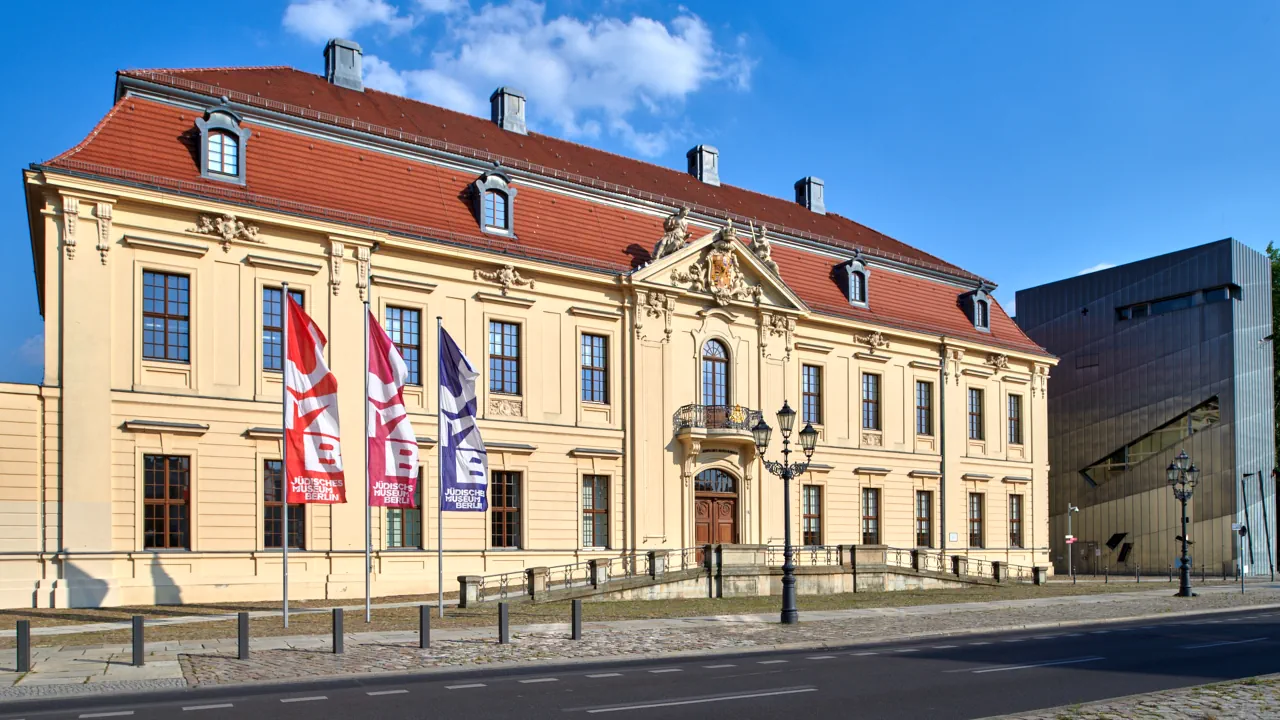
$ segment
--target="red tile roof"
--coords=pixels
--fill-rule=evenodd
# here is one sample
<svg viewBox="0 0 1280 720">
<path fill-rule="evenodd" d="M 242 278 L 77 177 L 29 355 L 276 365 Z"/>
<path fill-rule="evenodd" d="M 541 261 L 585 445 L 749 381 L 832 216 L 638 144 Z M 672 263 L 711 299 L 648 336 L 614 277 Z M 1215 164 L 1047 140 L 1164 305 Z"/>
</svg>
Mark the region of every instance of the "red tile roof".
<svg viewBox="0 0 1280 720">
<path fill-rule="evenodd" d="M 110 177 L 189 194 L 328 219 L 609 272 L 628 272 L 646 261 L 662 230 L 660 218 L 524 186 L 515 198 L 515 240 L 500 240 L 479 234 L 467 192 L 476 175 L 247 122 L 252 132 L 247 148 L 245 189 L 199 177 L 196 113 L 174 105 L 130 96 L 121 100 L 83 142 L 47 163 L 49 167 Z M 976 332 L 957 302 L 965 287 L 882 269 L 871 271 L 871 309 L 850 307 L 833 275 L 834 258 L 777 244 L 773 252 L 784 280 L 815 312 L 899 328 L 941 334 L 1032 353 L 1046 354 L 1017 328 L 1002 310 L 993 311 L 991 334 Z M 486 133 L 509 143 L 512 135 L 490 126 Z M 796 206 L 796 212 L 821 217 Z"/>
</svg>

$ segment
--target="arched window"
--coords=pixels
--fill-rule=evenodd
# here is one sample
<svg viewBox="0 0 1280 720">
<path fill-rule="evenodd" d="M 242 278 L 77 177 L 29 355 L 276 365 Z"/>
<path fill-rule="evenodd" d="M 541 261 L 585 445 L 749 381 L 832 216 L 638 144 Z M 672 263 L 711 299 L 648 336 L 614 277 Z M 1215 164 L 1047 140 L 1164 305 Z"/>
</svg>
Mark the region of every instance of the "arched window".
<svg viewBox="0 0 1280 720">
<path fill-rule="evenodd" d="M 977 300 L 975 304 L 975 326 L 980 329 L 989 329 L 989 306 L 987 300 Z"/>
<path fill-rule="evenodd" d="M 225 103 L 206 109 L 204 117 L 196 119 L 195 123 L 200 134 L 200 173 L 202 178 L 241 185 L 245 185 L 246 145 L 251 133 L 249 129 L 242 126 L 241 117 Z"/>
<path fill-rule="evenodd" d="M 239 176 L 239 143 L 238 138 L 220 130 L 209 133 L 208 146 L 208 168 L 209 172 L 235 176 Z"/>
<path fill-rule="evenodd" d="M 483 215 L 484 222 L 486 229 L 507 231 L 508 201 L 507 194 L 499 190 L 488 190 L 484 192 Z"/>
<path fill-rule="evenodd" d="M 866 277 L 864 272 L 860 271 L 853 271 L 850 275 L 850 301 L 854 303 L 866 303 Z"/>
<path fill-rule="evenodd" d="M 725 406 L 730 404 L 729 393 L 729 357 L 727 347 L 719 340 L 711 339 L 704 344 L 702 354 L 702 369 L 703 405 L 710 406 Z"/>
<path fill-rule="evenodd" d="M 736 478 L 726 471 L 719 469 L 708 469 L 698 474 L 695 478 L 695 491 L 701 493 L 736 494 Z"/>
</svg>

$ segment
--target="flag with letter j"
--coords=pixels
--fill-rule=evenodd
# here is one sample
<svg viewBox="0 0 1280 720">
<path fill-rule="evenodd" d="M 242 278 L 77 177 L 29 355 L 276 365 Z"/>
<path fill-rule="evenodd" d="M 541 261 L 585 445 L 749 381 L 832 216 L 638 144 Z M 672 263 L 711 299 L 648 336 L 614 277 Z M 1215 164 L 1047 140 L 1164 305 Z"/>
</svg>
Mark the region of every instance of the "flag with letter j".
<svg viewBox="0 0 1280 720">
<path fill-rule="evenodd" d="M 284 370 L 286 411 L 284 432 L 287 449 L 286 477 L 287 503 L 345 503 L 345 489 L 340 442 L 340 433 L 337 400 L 337 380 L 325 363 L 323 354 L 327 341 L 322 331 L 291 296 L 286 295 L 288 308 L 286 361 Z"/>
<path fill-rule="evenodd" d="M 477 411 L 476 381 L 479 374 L 442 326 L 439 332 L 439 389 L 441 425 L 440 430 L 440 498 L 442 510 L 451 511 L 484 511 L 488 510 L 487 489 L 487 453 L 476 423 Z"/>
<path fill-rule="evenodd" d="M 368 393 L 367 404 L 369 505 L 377 507 L 414 508 L 418 471 L 418 449 L 417 440 L 404 404 L 403 389 L 408 377 L 408 369 L 398 349 L 373 315 L 368 313 Z"/>
</svg>

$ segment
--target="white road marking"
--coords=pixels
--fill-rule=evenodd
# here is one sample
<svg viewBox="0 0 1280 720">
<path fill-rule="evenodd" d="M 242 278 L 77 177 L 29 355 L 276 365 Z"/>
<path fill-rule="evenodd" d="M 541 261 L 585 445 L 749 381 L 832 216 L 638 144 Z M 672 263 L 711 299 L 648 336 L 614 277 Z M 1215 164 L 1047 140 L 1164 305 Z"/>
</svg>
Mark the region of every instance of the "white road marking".
<svg viewBox="0 0 1280 720">
<path fill-rule="evenodd" d="M 1001 642 L 1008 643 L 1015 643 L 1022 642 L 1027 638 L 1014 638 L 1010 639 L 1006 639 Z"/>
<path fill-rule="evenodd" d="M 893 650 L 893 652 L 900 653 L 910 653 L 919 652 L 919 650 L 915 648 L 901 648 Z"/>
<path fill-rule="evenodd" d="M 537 683 L 554 682 L 558 681 L 558 678 L 535 678 L 533 679 L 527 679 L 518 681 L 522 684 L 530 684 Z"/>
<path fill-rule="evenodd" d="M 1102 634 L 1107 634 L 1111 631 L 1105 630 L 1099 630 L 1095 631 L 1093 631 L 1089 634 L 1101 635 Z"/>
<path fill-rule="evenodd" d="M 758 661 L 757 664 L 763 664 L 767 665 L 774 664 L 783 664 L 789 662 L 785 660 L 765 660 L 763 661 Z"/>
<path fill-rule="evenodd" d="M 1198 649 L 1244 644 L 1267 640 L 1268 638 L 1264 637 L 1260 637 L 1246 640 L 1220 642 L 1188 646 L 1184 646 L 1180 649 Z"/>
<path fill-rule="evenodd" d="M 879 653 L 875 652 L 860 652 L 858 653 L 853 653 L 854 656 L 869 656 L 876 655 Z"/>
<path fill-rule="evenodd" d="M 1145 630 L 1149 630 L 1154 629 L 1157 627 L 1155 626 L 1141 626 L 1137 629 Z"/>
<path fill-rule="evenodd" d="M 310 697 L 290 698 L 281 699 L 280 702 L 285 703 L 305 702 L 314 701 L 323 701 L 328 699 L 327 696 L 308 696 Z"/>
<path fill-rule="evenodd" d="M 88 713 L 79 715 L 79 718 L 101 718 L 106 717 L 129 716 L 133 715 L 135 711 L 129 710 L 127 711 L 121 711 L 98 713 Z"/>
<path fill-rule="evenodd" d="M 804 693 L 816 692 L 818 688 L 804 687 L 762 692 L 704 698 L 662 701 L 640 704 L 591 709 L 585 712 L 592 714 L 632 710 L 647 709 L 737 700 Z"/>
<path fill-rule="evenodd" d="M 1069 633 L 1071 634 L 1066 634 L 1062 636 L 1064 637 L 1079 637 L 1083 634 L 1079 633 Z"/>
<path fill-rule="evenodd" d="M 824 655 L 820 656 L 810 656 L 805 659 L 812 660 L 824 660 L 835 659 L 835 656 L 829 655 Z"/>
<path fill-rule="evenodd" d="M 654 674 L 668 673 L 677 672 L 682 672 L 682 668 L 663 668 L 661 669 L 656 669 L 647 671 Z"/>
<path fill-rule="evenodd" d="M 735 664 L 716 664 L 714 665 L 706 665 L 702 667 L 709 669 L 717 669 L 737 667 Z"/>
<path fill-rule="evenodd" d="M 938 646 L 933 646 L 933 649 L 952 649 L 957 647 L 959 646 L 953 645 L 940 645 Z"/>
<path fill-rule="evenodd" d="M 467 689 L 487 687 L 484 683 L 472 683 L 470 684 L 466 684 L 454 685 L 446 686 L 445 689 L 452 690 Z"/>
<path fill-rule="evenodd" d="M 993 643 L 984 641 L 982 642 L 975 642 L 969 643 L 969 645 L 974 646 L 981 646 L 990 645 Z"/>
<path fill-rule="evenodd" d="M 601 678 L 618 677 L 623 674 L 615 672 L 613 673 L 606 673 L 588 674 L 587 677 L 590 678 L 597 679 Z"/>
<path fill-rule="evenodd" d="M 972 671 L 975 674 L 979 674 L 1019 670 L 1033 668 L 1082 663 L 1096 661 L 1106 659 L 1099 656 L 1079 658 L 1039 663 L 1032 663 L 1020 665 L 981 669 Z"/>
<path fill-rule="evenodd" d="M 403 694 L 410 692 L 406 689 L 394 689 L 396 690 L 374 691 L 365 692 L 367 696 L 379 696 Z"/>
<path fill-rule="evenodd" d="M 196 711 L 216 709 L 229 708 L 234 707 L 234 705 L 230 703 L 224 703 L 220 704 L 215 704 L 192 706 L 188 706 L 182 707 L 183 711 Z"/>
</svg>

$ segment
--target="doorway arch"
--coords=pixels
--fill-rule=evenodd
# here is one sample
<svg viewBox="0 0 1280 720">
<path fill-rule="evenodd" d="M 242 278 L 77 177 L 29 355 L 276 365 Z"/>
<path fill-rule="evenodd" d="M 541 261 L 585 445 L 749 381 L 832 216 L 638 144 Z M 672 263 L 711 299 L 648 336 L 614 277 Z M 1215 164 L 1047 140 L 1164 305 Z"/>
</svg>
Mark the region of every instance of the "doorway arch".
<svg viewBox="0 0 1280 720">
<path fill-rule="evenodd" d="M 738 542 L 738 477 L 723 468 L 709 468 L 697 474 L 694 481 L 695 525 L 695 541 L 700 546 L 706 544 L 732 544 Z"/>
</svg>

